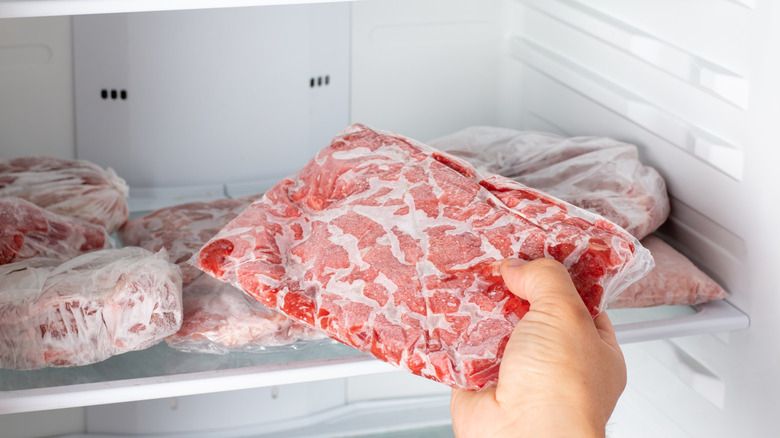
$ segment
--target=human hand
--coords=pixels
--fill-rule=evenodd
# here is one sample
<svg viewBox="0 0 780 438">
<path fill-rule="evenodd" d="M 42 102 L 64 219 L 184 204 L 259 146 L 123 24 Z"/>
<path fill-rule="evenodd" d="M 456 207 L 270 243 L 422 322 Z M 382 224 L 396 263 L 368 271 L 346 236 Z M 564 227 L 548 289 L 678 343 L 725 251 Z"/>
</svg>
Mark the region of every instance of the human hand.
<svg viewBox="0 0 780 438">
<path fill-rule="evenodd" d="M 530 303 L 530 310 L 518 323 L 511 335 L 502 358 L 497 386 L 479 391 L 453 390 L 451 400 L 453 428 L 458 438 L 481 437 L 604 437 L 606 425 L 626 384 L 626 370 L 623 355 L 617 343 L 612 325 L 605 312 L 593 319 L 578 294 L 565 267 L 553 259 L 539 259 L 517 266 L 520 261 L 509 259 L 502 264 L 501 272 L 508 289 Z"/>
</svg>

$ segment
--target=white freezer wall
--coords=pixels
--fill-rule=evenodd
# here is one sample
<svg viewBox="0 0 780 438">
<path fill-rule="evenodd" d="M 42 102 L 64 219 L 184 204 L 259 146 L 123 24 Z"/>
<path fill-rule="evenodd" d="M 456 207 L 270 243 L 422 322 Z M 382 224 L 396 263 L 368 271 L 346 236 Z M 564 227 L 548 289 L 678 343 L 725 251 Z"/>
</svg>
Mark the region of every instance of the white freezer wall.
<svg viewBox="0 0 780 438">
<path fill-rule="evenodd" d="M 752 317 L 749 331 L 665 340 L 642 345 L 629 361 L 631 380 L 628 385 L 684 432 L 679 436 L 769 436 L 780 429 L 780 374 L 774 364 L 780 363 L 780 295 L 772 273 L 780 263 L 775 248 L 780 242 L 775 223 L 780 211 L 780 189 L 775 168 L 780 159 L 774 128 L 780 118 L 780 5 L 770 0 L 723 0 L 653 1 L 639 0 L 453 1 L 367 0 L 351 4 L 349 118 L 425 140 L 477 123 L 558 132 L 565 135 L 607 135 L 639 145 L 643 161 L 656 167 L 666 178 L 673 201 L 673 218 L 663 231 L 678 241 L 690 256 L 732 292 L 731 301 Z M 61 156 L 75 156 L 76 144 L 70 67 L 69 18 L 5 20 L 0 27 L 0 92 L 3 116 L 0 120 L 0 159 L 38 151 Z M 648 372 L 641 366 L 648 361 L 658 362 L 667 372 Z M 48 62 L 37 62 L 40 44 L 52 51 Z"/>
</svg>

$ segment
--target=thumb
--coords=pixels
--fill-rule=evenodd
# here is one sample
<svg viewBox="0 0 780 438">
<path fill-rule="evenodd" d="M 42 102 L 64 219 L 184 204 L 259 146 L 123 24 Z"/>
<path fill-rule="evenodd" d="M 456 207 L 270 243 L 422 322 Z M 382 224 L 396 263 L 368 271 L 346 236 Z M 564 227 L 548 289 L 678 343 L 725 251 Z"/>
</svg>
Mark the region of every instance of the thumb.
<svg viewBox="0 0 780 438">
<path fill-rule="evenodd" d="M 566 268 L 559 262 L 553 259 L 543 258 L 524 263 L 520 262 L 516 259 L 506 259 L 501 266 L 501 273 L 506 285 L 511 292 L 530 303 L 530 310 L 548 313 L 557 314 L 562 310 L 572 310 L 578 313 L 582 311 L 590 317 L 586 307 L 578 293 Z"/>
</svg>

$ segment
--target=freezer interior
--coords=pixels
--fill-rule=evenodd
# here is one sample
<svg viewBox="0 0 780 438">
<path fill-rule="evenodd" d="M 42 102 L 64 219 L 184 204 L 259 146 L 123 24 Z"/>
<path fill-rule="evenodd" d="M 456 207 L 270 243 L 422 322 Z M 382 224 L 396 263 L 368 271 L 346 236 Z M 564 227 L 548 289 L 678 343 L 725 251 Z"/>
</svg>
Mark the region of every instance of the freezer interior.
<svg viewBox="0 0 780 438">
<path fill-rule="evenodd" d="M 775 413 L 780 404 L 777 339 L 780 302 L 771 273 L 778 263 L 775 219 L 780 212 L 780 189 L 774 169 L 780 158 L 774 138 L 780 92 L 780 10 L 769 0 L 616 1 L 612 0 L 366 0 L 350 2 L 239 1 L 191 3 L 108 0 L 104 2 L 1 0 L 0 13 L 0 160 L 32 155 L 85 159 L 115 170 L 130 185 L 129 205 L 133 215 L 180 203 L 260 193 L 299 168 L 349 123 L 363 123 L 425 142 L 471 126 L 493 126 L 574 136 L 605 136 L 638 146 L 641 161 L 664 176 L 671 202 L 671 216 L 658 232 L 730 293 L 726 300 L 705 305 L 610 310 L 629 364 L 629 384 L 610 425 L 612 436 L 767 436 L 780 427 Z M 285 436 L 338 436 L 350 430 L 369 436 L 405 436 L 417 427 L 421 436 L 447 436 L 449 388 L 405 373 L 344 346 L 333 344 L 267 355 L 189 356 L 160 345 L 83 368 L 24 371 L 0 370 L 0 425 L 20 437 L 60 434 L 175 434 Z"/>
</svg>

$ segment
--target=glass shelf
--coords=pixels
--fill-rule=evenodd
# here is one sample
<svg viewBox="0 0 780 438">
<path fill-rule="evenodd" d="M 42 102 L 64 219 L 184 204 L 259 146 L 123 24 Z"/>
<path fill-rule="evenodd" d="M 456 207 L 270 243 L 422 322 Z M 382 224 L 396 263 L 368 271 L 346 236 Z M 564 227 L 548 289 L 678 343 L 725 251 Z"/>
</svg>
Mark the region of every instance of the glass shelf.
<svg viewBox="0 0 780 438">
<path fill-rule="evenodd" d="M 34 411 L 161 398 L 306 382 L 393 371 L 398 369 L 344 345 L 329 341 L 319 341 L 289 349 L 272 350 L 260 353 L 235 353 L 227 355 L 194 354 L 179 352 L 162 343 L 146 350 L 126 353 L 93 365 L 69 368 L 51 368 L 29 371 L 0 370 L 0 414 Z M 749 325 L 749 318 L 726 301 L 722 300 L 698 306 L 667 306 L 643 309 L 618 309 L 608 311 L 621 344 L 745 328 Z"/>
</svg>

